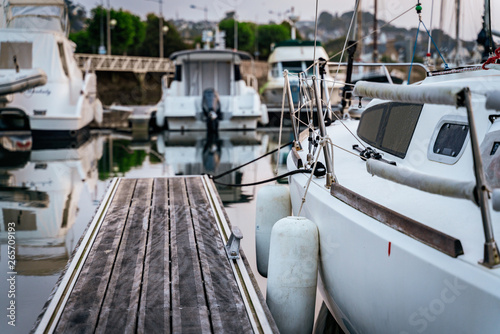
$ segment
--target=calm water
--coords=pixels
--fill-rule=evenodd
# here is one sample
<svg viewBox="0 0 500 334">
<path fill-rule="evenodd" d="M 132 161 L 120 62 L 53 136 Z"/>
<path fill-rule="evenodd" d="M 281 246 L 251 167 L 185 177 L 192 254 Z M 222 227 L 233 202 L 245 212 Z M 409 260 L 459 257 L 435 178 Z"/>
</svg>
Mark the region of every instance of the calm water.
<svg viewBox="0 0 500 334">
<path fill-rule="evenodd" d="M 276 147 L 278 138 L 276 132 L 222 132 L 218 138 L 207 138 L 204 132 L 183 134 L 166 132 L 155 136 L 148 142 L 135 142 L 131 136 L 115 133 L 95 134 L 87 141 L 77 147 L 35 147 L 29 151 L 13 153 L 0 148 L 0 306 L 1 310 L 0 333 L 27 333 L 31 328 L 82 234 L 93 216 L 110 182 L 113 177 L 156 177 L 208 173 L 216 175 L 253 159 Z M 243 233 L 242 247 L 249 258 L 255 274 L 255 242 L 254 238 L 255 198 L 259 186 L 238 188 L 217 186 L 232 224 L 239 226 Z M 248 183 L 272 177 L 276 154 L 265 158 L 219 180 L 226 183 Z M 15 229 L 16 272 L 15 279 L 15 298 L 9 294 L 9 250 L 9 226 Z M 15 327 L 9 325 L 8 310 L 11 300 L 15 300 Z M 260 279 L 261 290 L 265 288 L 265 279 Z M 286 134 L 283 141 L 289 141 L 290 135 Z"/>
</svg>

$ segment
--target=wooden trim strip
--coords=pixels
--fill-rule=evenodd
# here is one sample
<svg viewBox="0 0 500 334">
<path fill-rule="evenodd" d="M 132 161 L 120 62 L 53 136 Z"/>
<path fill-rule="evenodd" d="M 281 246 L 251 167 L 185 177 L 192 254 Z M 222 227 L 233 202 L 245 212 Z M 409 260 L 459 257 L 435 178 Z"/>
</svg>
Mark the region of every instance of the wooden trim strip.
<svg viewBox="0 0 500 334">
<path fill-rule="evenodd" d="M 421 242 L 443 253 L 455 258 L 464 253 L 460 240 L 450 236 L 392 210 L 368 199 L 338 184 L 334 183 L 331 188 L 331 195 L 361 212 L 388 226 Z"/>
</svg>

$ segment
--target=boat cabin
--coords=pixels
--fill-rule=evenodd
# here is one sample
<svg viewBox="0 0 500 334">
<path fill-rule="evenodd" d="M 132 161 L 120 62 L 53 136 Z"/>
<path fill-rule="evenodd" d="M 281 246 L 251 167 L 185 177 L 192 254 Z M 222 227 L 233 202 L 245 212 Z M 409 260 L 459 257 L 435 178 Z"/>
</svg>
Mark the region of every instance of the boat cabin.
<svg viewBox="0 0 500 334">
<path fill-rule="evenodd" d="M 5 28 L 47 30 L 63 33 L 67 36 L 69 32 L 69 22 L 66 7 L 64 0 L 10 0 L 5 2 L 4 9 Z"/>
<path fill-rule="evenodd" d="M 229 50 L 188 50 L 173 53 L 170 58 L 175 62 L 175 73 L 171 88 L 176 87 L 176 96 L 201 96 L 204 91 L 209 88 L 215 89 L 219 95 L 239 95 L 236 83 L 244 79 L 241 74 L 240 65 L 242 60 L 251 60 L 251 56 L 247 53 L 243 52 L 236 52 Z"/>
<path fill-rule="evenodd" d="M 314 68 L 310 66 L 313 64 L 315 55 L 314 50 L 314 41 L 307 41 L 289 40 L 283 42 L 277 43 L 268 60 L 270 66 L 269 79 L 276 78 L 282 78 L 284 69 L 292 73 L 296 74 L 307 70 L 308 77 L 314 74 Z M 330 59 L 320 42 L 317 42 L 316 53 L 316 58 Z"/>
</svg>

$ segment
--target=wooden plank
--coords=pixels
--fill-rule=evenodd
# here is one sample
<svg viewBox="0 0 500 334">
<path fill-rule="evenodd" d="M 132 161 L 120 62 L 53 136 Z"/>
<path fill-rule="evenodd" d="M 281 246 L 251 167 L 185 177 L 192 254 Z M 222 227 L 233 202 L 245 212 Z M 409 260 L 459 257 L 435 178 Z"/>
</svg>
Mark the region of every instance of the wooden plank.
<svg viewBox="0 0 500 334">
<path fill-rule="evenodd" d="M 128 214 L 129 206 L 135 186 L 136 180 L 131 180 L 123 179 L 120 183 L 96 239 L 68 301 L 55 330 L 56 333 L 93 333 L 98 320 L 100 309 L 104 298 L 110 275 L 110 270 L 115 260 L 116 254 L 124 226 L 125 220 Z"/>
<path fill-rule="evenodd" d="M 186 190 L 185 182 L 183 178 L 170 178 L 169 183 L 170 211 L 171 227 L 172 291 L 172 332 L 177 333 L 207 333 L 211 332 L 209 313 L 205 296 L 204 288 L 202 283 L 203 279 L 200 267 L 195 235 Z"/>
<path fill-rule="evenodd" d="M 151 220 L 148 238 L 142 291 L 140 300 L 138 328 L 138 333 L 167 333 L 171 331 L 171 323 L 170 319 L 171 313 L 170 270 L 170 253 L 169 249 L 170 245 L 169 237 L 170 233 L 170 223 L 168 213 L 168 178 L 159 178 L 154 180 L 154 190 L 153 195 Z"/>
<path fill-rule="evenodd" d="M 136 331 L 138 307 L 142 280 L 146 245 L 147 231 L 149 227 L 149 216 L 150 216 L 153 179 L 138 179 L 126 224 L 106 294 L 95 333 L 132 333 Z"/>
<path fill-rule="evenodd" d="M 214 214 L 211 208 L 202 183 L 201 177 L 192 177 L 186 179 L 187 188 L 196 238 L 198 245 L 207 299 L 209 306 L 213 331 L 217 333 L 246 333 L 252 332 L 252 327 L 249 319 L 224 248 L 224 244 L 216 227 Z"/>
</svg>

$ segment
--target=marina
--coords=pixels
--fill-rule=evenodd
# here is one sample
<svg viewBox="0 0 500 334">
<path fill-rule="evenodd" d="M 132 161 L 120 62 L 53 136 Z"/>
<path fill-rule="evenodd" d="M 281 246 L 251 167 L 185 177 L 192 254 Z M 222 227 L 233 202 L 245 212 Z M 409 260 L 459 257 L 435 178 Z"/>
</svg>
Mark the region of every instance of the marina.
<svg viewBox="0 0 500 334">
<path fill-rule="evenodd" d="M 211 7 L 191 4 L 188 9 L 204 11 L 204 21 L 189 21 L 178 15 L 187 4 L 168 3 L 168 12 L 176 18 L 164 18 L 163 1 L 157 0 L 160 14 L 130 11 L 131 2 L 121 0 L 119 10 L 109 1 L 86 8 L 70 0 L 2 0 L 0 8 L 0 268 L 0 308 L 6 310 L 0 333 L 312 333 L 316 334 L 369 333 L 496 333 L 500 327 L 500 253 L 497 242 L 500 237 L 500 55 L 495 6 L 488 0 L 477 0 L 469 11 L 459 0 L 426 3 L 402 1 L 388 12 L 386 1 L 336 3 L 333 15 L 318 0 L 312 22 L 303 2 L 282 10 L 266 23 L 247 18 L 242 3 L 211 22 Z"/>
</svg>

